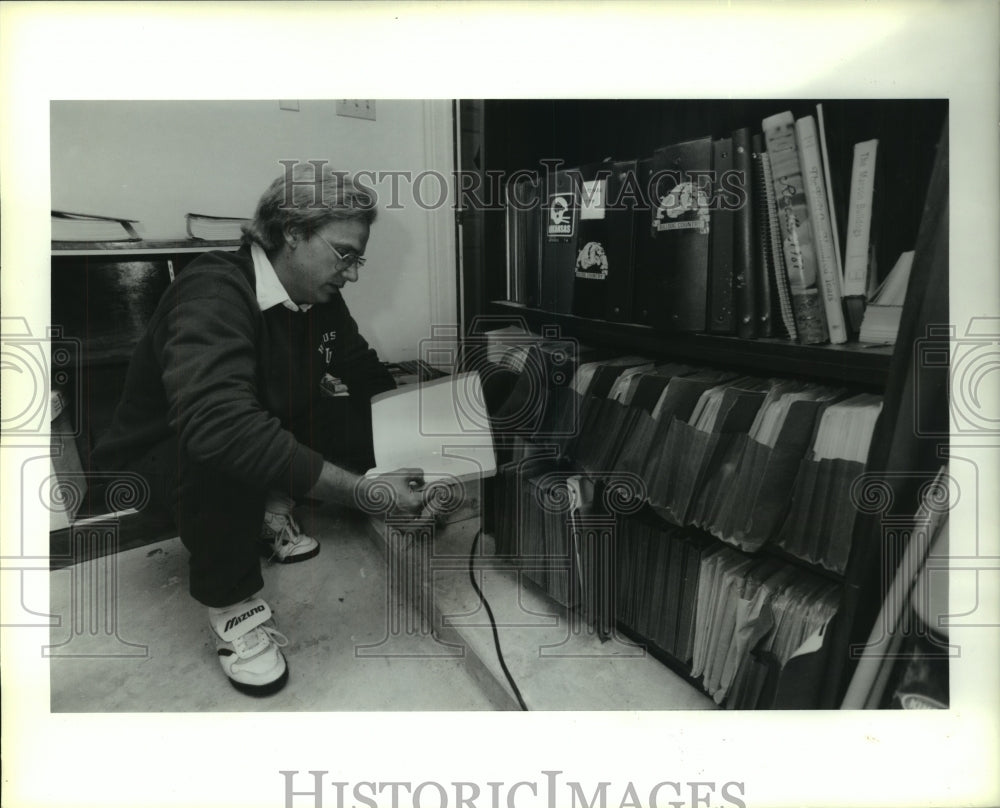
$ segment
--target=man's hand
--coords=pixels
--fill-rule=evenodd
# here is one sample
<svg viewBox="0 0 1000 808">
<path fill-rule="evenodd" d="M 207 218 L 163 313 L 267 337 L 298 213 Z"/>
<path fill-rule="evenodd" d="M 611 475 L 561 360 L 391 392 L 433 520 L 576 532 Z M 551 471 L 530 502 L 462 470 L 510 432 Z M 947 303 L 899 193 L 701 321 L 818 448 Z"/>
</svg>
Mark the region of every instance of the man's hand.
<svg viewBox="0 0 1000 808">
<path fill-rule="evenodd" d="M 433 515 L 425 500 L 426 486 L 422 468 L 401 468 L 392 471 L 363 478 L 358 483 L 357 493 L 360 508 L 367 511 L 384 509 L 387 514 L 412 516 L 416 520 L 432 519 Z"/>
</svg>

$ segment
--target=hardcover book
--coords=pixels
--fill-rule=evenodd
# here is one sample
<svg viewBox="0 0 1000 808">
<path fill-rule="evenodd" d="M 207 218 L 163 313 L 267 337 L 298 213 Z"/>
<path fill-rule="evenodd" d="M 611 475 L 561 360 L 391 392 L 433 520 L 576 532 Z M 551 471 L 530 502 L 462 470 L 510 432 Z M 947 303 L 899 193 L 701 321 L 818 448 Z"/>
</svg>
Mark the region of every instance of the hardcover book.
<svg viewBox="0 0 1000 808">
<path fill-rule="evenodd" d="M 764 119 L 762 126 L 773 173 L 774 190 L 792 307 L 799 341 L 806 344 L 825 343 L 829 338 L 819 282 L 819 271 L 814 237 L 810 220 L 803 179 L 795 137 L 794 118 L 790 112 L 783 112 Z"/>
<path fill-rule="evenodd" d="M 651 161 L 640 164 L 640 180 L 642 187 L 650 189 L 650 209 L 646 225 L 639 229 L 633 320 L 666 331 L 692 332 L 705 331 L 708 317 L 708 281 L 711 226 L 711 176 L 712 142 L 710 136 L 657 149 Z"/>
<path fill-rule="evenodd" d="M 736 316 L 735 323 L 737 335 L 744 339 L 755 339 L 759 334 L 761 320 L 758 305 L 757 283 L 758 274 L 757 245 L 754 238 L 755 230 L 755 212 L 753 200 L 752 145 L 748 127 L 733 131 L 733 163 L 732 168 L 737 207 L 734 214 L 733 231 L 733 272 Z"/>
<path fill-rule="evenodd" d="M 852 331 L 859 331 L 862 321 L 871 263 L 873 202 L 875 190 L 875 174 L 878 140 L 869 140 L 855 144 L 847 225 L 847 236 L 844 259 L 844 276 L 843 293 Z"/>
<path fill-rule="evenodd" d="M 834 230 L 830 213 L 823 168 L 822 154 L 815 121 L 810 115 L 796 121 L 796 137 L 816 251 L 825 314 L 831 343 L 840 344 L 848 341 L 842 306 L 841 274 L 837 258 Z"/>
</svg>

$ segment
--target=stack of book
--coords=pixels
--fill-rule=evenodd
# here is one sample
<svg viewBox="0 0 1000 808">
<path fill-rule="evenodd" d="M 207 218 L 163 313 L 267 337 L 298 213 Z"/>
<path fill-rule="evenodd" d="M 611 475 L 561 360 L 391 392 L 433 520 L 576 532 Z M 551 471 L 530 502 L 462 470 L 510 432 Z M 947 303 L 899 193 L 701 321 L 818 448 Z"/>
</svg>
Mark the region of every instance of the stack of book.
<svg viewBox="0 0 1000 808">
<path fill-rule="evenodd" d="M 854 150 L 846 231 L 843 236 L 837 221 L 837 203 L 827 146 L 823 105 L 817 104 L 815 113 L 796 118 L 789 110 L 761 119 L 758 132 L 746 125 L 717 137 L 708 135 L 661 147 L 643 159 L 612 160 L 521 179 L 508 190 L 508 293 L 512 300 L 554 312 L 589 318 L 648 325 L 660 330 L 734 335 L 744 339 L 786 337 L 804 344 L 843 343 L 857 335 L 876 275 L 873 260 L 877 138 L 859 142 Z"/>
<path fill-rule="evenodd" d="M 138 224 L 136 220 L 87 214 L 74 213 L 52 210 L 51 215 L 51 241 L 70 242 L 95 242 L 138 241 L 140 237 L 132 225 Z"/>
<path fill-rule="evenodd" d="M 209 241 L 237 241 L 242 238 L 244 226 L 249 224 L 250 220 L 245 218 L 218 216 L 194 213 L 186 213 L 186 231 L 190 238 Z"/>
</svg>

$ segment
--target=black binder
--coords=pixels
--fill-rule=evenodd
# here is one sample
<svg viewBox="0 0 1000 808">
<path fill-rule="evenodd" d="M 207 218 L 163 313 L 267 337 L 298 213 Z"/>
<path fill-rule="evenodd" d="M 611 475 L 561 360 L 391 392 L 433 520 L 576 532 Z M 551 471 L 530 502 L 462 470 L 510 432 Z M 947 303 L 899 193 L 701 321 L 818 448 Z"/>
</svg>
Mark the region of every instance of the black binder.
<svg viewBox="0 0 1000 808">
<path fill-rule="evenodd" d="M 619 272 L 617 257 L 610 252 L 609 240 L 611 223 L 607 204 L 609 179 L 613 169 L 609 162 L 585 166 L 577 172 L 569 171 L 577 184 L 576 195 L 579 202 L 578 233 L 576 243 L 577 248 L 573 270 L 572 313 L 578 316 L 597 319 L 606 319 L 608 312 L 608 292 L 613 276 Z"/>
<path fill-rule="evenodd" d="M 611 272 L 606 292 L 607 298 L 606 319 L 617 322 L 627 322 L 631 321 L 634 274 L 636 221 L 643 216 L 641 195 L 638 191 L 638 164 L 636 160 L 625 160 L 613 163 L 611 175 L 608 180 L 607 237 L 607 247 Z"/>
<path fill-rule="evenodd" d="M 713 164 L 714 176 L 711 221 L 711 251 L 709 281 L 709 312 L 708 331 L 717 334 L 732 334 L 735 330 L 734 297 L 734 209 L 722 191 L 722 180 L 731 176 L 733 169 L 733 139 L 723 138 L 713 142 Z"/>
<path fill-rule="evenodd" d="M 732 132 L 734 182 L 742 189 L 733 227 L 733 269 L 734 273 L 737 316 L 736 334 L 743 339 L 753 339 L 757 337 L 760 322 L 757 302 L 756 285 L 758 275 L 752 197 L 752 146 L 748 127 Z"/>
<path fill-rule="evenodd" d="M 784 327 L 781 323 L 777 303 L 779 299 L 776 279 L 775 258 L 773 254 L 766 193 L 766 182 L 762 158 L 764 151 L 762 134 L 758 133 L 752 136 L 752 178 L 750 194 L 754 208 L 752 218 L 757 241 L 754 268 L 754 305 L 757 323 L 756 336 L 763 338 L 775 337 L 784 333 Z"/>
<path fill-rule="evenodd" d="M 541 307 L 548 311 L 566 314 L 573 314 L 573 299 L 579 223 L 579 201 L 574 177 L 566 170 L 548 172 L 545 181 L 545 197 L 542 221 Z"/>
<path fill-rule="evenodd" d="M 540 306 L 540 279 L 541 247 L 540 228 L 543 202 L 540 181 L 536 178 L 524 177 L 508 189 L 507 208 L 508 246 L 508 266 L 511 300 L 532 307 Z"/>
<path fill-rule="evenodd" d="M 706 137 L 658 149 L 650 162 L 642 161 L 639 172 L 642 186 L 650 191 L 650 211 L 645 225 L 639 227 L 633 308 L 633 321 L 669 331 L 705 331 L 707 322 L 710 233 L 710 183 L 712 152 L 712 138 Z"/>
</svg>

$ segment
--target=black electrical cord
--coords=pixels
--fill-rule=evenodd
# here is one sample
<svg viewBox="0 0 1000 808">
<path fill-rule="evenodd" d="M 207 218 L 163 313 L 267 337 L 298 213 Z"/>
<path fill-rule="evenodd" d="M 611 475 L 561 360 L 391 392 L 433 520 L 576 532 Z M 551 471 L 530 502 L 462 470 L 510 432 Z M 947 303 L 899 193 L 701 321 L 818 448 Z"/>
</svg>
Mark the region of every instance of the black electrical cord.
<svg viewBox="0 0 1000 808">
<path fill-rule="evenodd" d="M 470 552 L 469 563 L 469 575 L 471 583 L 486 610 L 490 621 L 497 657 L 502 670 L 522 710 L 529 711 L 516 684 L 507 666 L 501 648 L 495 618 L 491 608 L 484 594 L 477 583 L 474 572 L 474 561 L 479 540 L 483 530 L 479 529 L 475 535 Z"/>
</svg>

